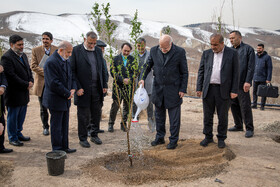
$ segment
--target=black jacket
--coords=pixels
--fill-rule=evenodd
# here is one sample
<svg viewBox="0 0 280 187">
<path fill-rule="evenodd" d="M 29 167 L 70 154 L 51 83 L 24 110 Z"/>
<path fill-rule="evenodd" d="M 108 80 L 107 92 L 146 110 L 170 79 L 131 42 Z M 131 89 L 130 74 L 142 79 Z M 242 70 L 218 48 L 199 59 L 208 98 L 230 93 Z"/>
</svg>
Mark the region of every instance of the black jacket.
<svg viewBox="0 0 280 187">
<path fill-rule="evenodd" d="M 130 54 L 127 58 L 127 63 L 125 67 L 124 65 L 121 53 L 120 55 L 115 56 L 113 60 L 113 64 L 111 65 L 110 70 L 111 75 L 113 78 L 113 92 L 112 96 L 113 100 L 117 100 L 116 83 L 117 83 L 120 92 L 118 93 L 120 98 L 124 98 L 124 96 L 130 97 L 132 92 L 128 92 L 128 90 L 132 91 L 132 82 L 135 76 L 135 79 L 137 75 L 134 74 L 138 73 L 138 70 L 134 69 L 132 62 L 134 62 L 134 56 L 133 58 Z M 129 85 L 124 85 L 123 81 L 125 78 L 129 78 L 131 81 Z M 116 81 L 114 80 L 115 78 L 116 80 Z"/>
<path fill-rule="evenodd" d="M 84 89 L 84 95 L 78 97 L 75 93 L 74 104 L 83 107 L 89 107 L 90 105 L 91 88 L 92 82 L 92 71 L 91 64 L 88 58 L 87 53 L 82 43 L 79 45 L 73 48 L 72 57 L 71 55 L 70 59 L 72 70 L 72 72 L 75 78 L 76 78 L 77 90 L 82 89 Z M 96 57 L 97 63 L 98 83 L 100 88 L 99 93 L 103 102 L 103 88 L 108 88 L 107 81 L 107 74 L 101 49 L 99 47 L 95 47 L 95 51 L 94 52 Z"/>
<path fill-rule="evenodd" d="M 241 42 L 241 44 L 235 49 L 238 51 L 239 61 L 239 71 L 240 75 L 239 80 L 239 88 L 242 89 L 245 82 L 250 83 L 252 86 L 252 80 L 254 75 L 255 63 L 255 54 L 254 49 L 250 46 Z"/>
<path fill-rule="evenodd" d="M 271 81 L 272 75 L 272 69 L 273 69 L 271 57 L 268 55 L 266 51 L 265 51 L 260 55 L 256 54 L 255 61 L 255 66 L 254 79 L 252 79 L 256 82 L 262 82 Z"/>
<path fill-rule="evenodd" d="M 146 64 L 145 64 L 141 73 L 141 79 L 145 80 L 148 74 L 151 70 L 153 68 L 154 81 L 152 90 L 152 101 L 157 107 L 161 107 L 163 103 L 165 108 L 169 109 L 177 106 L 183 103 L 182 98 L 179 97 L 179 92 L 183 92 L 186 93 L 188 81 L 188 70 L 187 61 L 184 49 L 173 44 L 170 50 L 167 54 L 166 60 L 164 61 L 163 55 L 158 45 L 150 49 L 150 55 Z"/>
<path fill-rule="evenodd" d="M 229 48 L 225 46 L 224 50 L 223 55 L 220 74 L 220 78 L 221 82 L 220 87 L 220 91 L 222 99 L 230 99 L 230 93 L 238 93 L 239 77 L 239 68 L 238 55 L 236 51 L 236 50 Z M 212 50 L 213 49 L 210 49 L 203 52 L 198 72 L 197 82 L 197 86 L 196 90 L 198 91 L 202 91 L 203 93 L 202 98 L 206 98 L 208 91 L 210 80 L 212 73 L 214 54 Z"/>
<path fill-rule="evenodd" d="M 29 85 L 29 82 L 34 82 L 31 70 L 28 61 L 27 57 L 25 53 L 22 55 L 24 63 L 20 62 L 20 57 L 11 49 L 10 49 L 2 56 L 1 60 L 1 64 L 2 64 L 4 68 L 4 72 L 9 86 L 6 88 L 4 99 L 5 97 L 5 102 L 6 106 L 9 106 L 14 107 L 27 105 L 29 101 L 29 90 L 27 89 Z"/>
<path fill-rule="evenodd" d="M 63 62 L 60 56 L 56 50 L 47 60 L 44 66 L 44 71 L 45 87 L 43 97 L 43 106 L 52 110 L 57 111 L 67 111 L 71 105 L 71 100 L 68 99 L 71 93 L 70 92 L 71 89 L 77 89 L 75 79 L 72 75 L 71 66 L 69 60 L 65 62 Z"/>
</svg>

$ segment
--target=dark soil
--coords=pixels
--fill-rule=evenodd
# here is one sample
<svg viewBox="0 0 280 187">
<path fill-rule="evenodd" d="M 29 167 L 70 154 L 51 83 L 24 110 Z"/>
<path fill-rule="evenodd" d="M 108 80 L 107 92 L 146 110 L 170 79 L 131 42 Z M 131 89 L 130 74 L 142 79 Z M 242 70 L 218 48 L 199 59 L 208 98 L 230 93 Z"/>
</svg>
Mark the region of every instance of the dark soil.
<svg viewBox="0 0 280 187">
<path fill-rule="evenodd" d="M 13 170 L 14 170 L 14 166 L 12 162 L 10 161 L 0 161 L 0 186 L 11 178 Z"/>
<path fill-rule="evenodd" d="M 133 165 L 131 168 L 127 153 L 114 153 L 100 158 L 94 159 L 88 164 L 83 166 L 83 171 L 89 175 L 97 181 L 122 183 L 132 185 L 138 185 L 146 183 L 149 183 L 161 180 L 168 181 L 173 181 L 194 180 L 203 177 L 209 177 L 217 175 L 225 169 L 229 161 L 235 158 L 235 154 L 227 147 L 224 149 L 219 149 L 215 143 L 211 144 L 207 147 L 201 147 L 199 144 L 200 140 L 181 140 L 178 147 L 174 150 L 167 150 L 165 145 L 157 146 L 148 150 L 144 150 L 142 155 L 138 154 L 133 155 Z"/>
</svg>

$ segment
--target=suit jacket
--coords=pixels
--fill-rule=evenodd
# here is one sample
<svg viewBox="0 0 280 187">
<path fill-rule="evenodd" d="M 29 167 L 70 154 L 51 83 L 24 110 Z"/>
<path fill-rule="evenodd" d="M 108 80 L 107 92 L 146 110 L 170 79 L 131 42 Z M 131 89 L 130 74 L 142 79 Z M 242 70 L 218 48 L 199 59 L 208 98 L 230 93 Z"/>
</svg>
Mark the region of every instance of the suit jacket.
<svg viewBox="0 0 280 187">
<path fill-rule="evenodd" d="M 184 49 L 173 44 L 170 50 L 167 54 L 166 60 L 164 61 L 163 55 L 159 47 L 159 45 L 154 47 L 150 49 L 150 55 L 147 62 L 144 67 L 141 73 L 141 79 L 145 80 L 148 74 L 153 67 L 154 83 L 153 81 L 152 101 L 157 107 L 161 107 L 164 102 L 164 107 L 168 109 L 175 107 L 183 103 L 182 98 L 179 97 L 179 92 L 183 92 L 186 93 L 188 81 L 188 70 L 187 61 Z"/>
<path fill-rule="evenodd" d="M 150 72 L 147 76 L 145 80 L 145 84 L 144 88 L 145 88 L 149 96 L 150 95 L 152 94 L 153 78 L 153 71 L 150 71 Z M 142 57 L 139 54 L 139 66 L 140 72 L 140 74 L 143 68 L 145 63 L 147 63 L 149 55 L 150 55 L 150 52 L 146 50 L 146 51 Z M 137 83 L 140 81 L 135 82 Z"/>
<path fill-rule="evenodd" d="M 8 85 L 6 78 L 4 73 L 2 73 L 4 72 L 0 73 L 0 86 L 2 86 L 6 87 L 5 90 L 5 92 Z M 1 107 L 1 111 L 0 115 L 2 118 L 2 116 L 5 112 L 5 107 L 4 98 L 3 96 L 5 95 L 1 95 L 0 98 L 1 96 L 1 103 L 0 101 Z M 3 123 L 1 120 L 0 122 Z"/>
<path fill-rule="evenodd" d="M 71 65 L 73 74 L 76 79 L 77 86 L 77 90 L 82 89 L 84 89 L 84 95 L 78 97 L 75 93 L 74 104 L 83 107 L 90 107 L 91 90 L 92 80 L 92 73 L 91 62 L 89 61 L 87 53 L 83 45 L 84 44 L 81 44 L 73 48 L 72 56 L 70 58 Z M 108 88 L 107 81 L 106 82 L 107 77 L 106 72 L 104 61 L 101 49 L 99 47 L 95 47 L 95 51 L 94 52 L 96 57 L 97 63 L 98 82 L 99 86 L 100 89 L 98 90 L 101 98 L 104 99 L 103 94 L 103 88 Z"/>
<path fill-rule="evenodd" d="M 119 88 L 119 91 L 123 91 L 118 93 L 121 98 L 123 98 L 124 94 L 128 96 L 130 96 L 131 93 L 124 93 L 128 90 L 132 91 L 132 89 L 127 89 L 125 88 L 128 87 L 123 83 L 123 79 L 128 78 L 131 80 L 130 85 L 128 85 L 128 86 L 132 86 L 133 76 L 136 73 L 138 73 L 138 70 L 134 70 L 132 66 L 133 66 L 132 63 L 134 60 L 134 56 L 133 58 L 130 54 L 127 58 L 127 64 L 125 67 L 124 65 L 122 57 L 122 54 L 118 54 L 120 55 L 115 56 L 113 60 L 113 62 L 110 68 L 110 72 L 112 77 L 113 77 L 113 92 L 112 96 L 113 100 L 117 100 L 117 95 L 116 97 L 117 92 L 116 91 L 116 87 L 114 77 L 115 74 L 117 84 Z"/>
<path fill-rule="evenodd" d="M 222 99 L 230 99 L 230 93 L 238 93 L 239 79 L 239 63 L 237 51 L 228 47 L 225 46 L 223 54 L 222 62 L 221 66 L 220 79 L 221 80 L 220 89 Z M 198 91 L 202 91 L 203 93 L 203 98 L 206 98 L 208 91 L 211 75 L 212 73 L 214 54 L 211 48 L 208 50 L 204 51 L 201 58 L 200 66 L 198 72 L 197 82 L 197 86 L 196 90 Z"/>
<path fill-rule="evenodd" d="M 11 49 L 10 49 L 1 57 L 1 62 L 4 68 L 4 72 L 9 86 L 6 88 L 4 99 L 5 97 L 5 102 L 6 106 L 16 107 L 17 106 L 22 106 L 26 105 L 29 101 L 29 89 L 28 91 L 29 82 L 34 82 L 31 70 L 28 61 L 27 57 L 25 53 L 23 53 L 22 57 L 24 62 L 22 63 L 19 56 Z"/>
<path fill-rule="evenodd" d="M 43 105 L 47 108 L 57 111 L 67 111 L 69 108 L 71 104 L 71 100 L 68 100 L 69 97 L 71 93 L 70 92 L 71 89 L 76 89 L 76 84 L 75 79 L 72 75 L 71 66 L 69 60 L 68 60 L 64 62 L 56 50 L 47 60 L 44 66 L 45 82 L 45 87 L 43 97 Z"/>
<path fill-rule="evenodd" d="M 254 75 L 255 65 L 255 54 L 254 50 L 251 46 L 241 42 L 241 43 L 236 49 L 238 53 L 239 61 L 239 71 L 240 75 L 239 80 L 239 89 L 243 89 L 243 86 L 245 82 L 250 83 L 252 86 L 252 80 Z"/>
<path fill-rule="evenodd" d="M 43 57 L 45 53 L 45 51 L 43 45 L 41 46 L 39 46 L 32 49 L 31 70 L 35 72 L 35 77 L 33 89 L 33 93 L 39 97 L 43 96 L 42 95 L 43 90 L 44 86 L 44 73 L 43 68 L 39 67 L 40 62 Z M 51 45 L 50 55 L 54 54 L 52 53 L 58 48 L 55 46 Z"/>
</svg>

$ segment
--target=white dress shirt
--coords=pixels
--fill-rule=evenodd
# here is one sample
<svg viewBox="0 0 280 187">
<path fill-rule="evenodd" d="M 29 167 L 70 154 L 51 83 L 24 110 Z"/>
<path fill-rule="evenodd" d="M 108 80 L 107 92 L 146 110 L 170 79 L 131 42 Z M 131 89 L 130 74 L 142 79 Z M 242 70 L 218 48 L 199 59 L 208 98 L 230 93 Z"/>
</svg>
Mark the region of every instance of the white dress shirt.
<svg viewBox="0 0 280 187">
<path fill-rule="evenodd" d="M 223 57 L 224 47 L 222 51 L 218 53 L 214 53 L 214 57 L 213 62 L 212 72 L 210 80 L 210 84 L 219 84 L 221 83 L 220 76 L 221 66 Z"/>
</svg>

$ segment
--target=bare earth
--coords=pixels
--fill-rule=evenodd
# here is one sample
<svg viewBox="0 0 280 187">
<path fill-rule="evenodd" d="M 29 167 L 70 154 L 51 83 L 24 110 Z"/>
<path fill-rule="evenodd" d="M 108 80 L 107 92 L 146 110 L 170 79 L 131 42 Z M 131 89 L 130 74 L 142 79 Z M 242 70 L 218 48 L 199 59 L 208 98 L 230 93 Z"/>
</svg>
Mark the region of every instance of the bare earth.
<svg viewBox="0 0 280 187">
<path fill-rule="evenodd" d="M 182 107 L 182 114 L 179 146 L 174 150 L 166 150 L 165 146 L 168 144 L 169 128 L 167 123 L 166 144 L 154 147 L 150 146 L 150 141 L 154 139 L 155 134 L 148 131 L 145 113 L 141 115 L 140 122 L 143 135 L 141 141 L 142 153 L 133 152 L 133 167 L 130 167 L 126 152 L 126 134 L 119 129 L 120 118 L 116 121 L 114 134 L 107 132 L 107 127 L 110 107 L 112 101 L 110 96 L 105 98 L 103 113 L 104 117 L 101 123 L 101 129 L 105 129 L 105 133 L 99 135 L 103 142 L 102 146 L 91 143 L 91 148 L 82 148 L 79 144 L 77 133 L 76 105 L 71 107 L 69 132 L 70 148 L 77 148 L 77 153 L 68 154 L 65 163 L 65 170 L 63 175 L 49 177 L 45 154 L 51 150 L 50 136 L 42 136 L 42 127 L 39 115 L 39 106 L 37 97 L 32 95 L 24 125 L 23 134 L 31 137 L 31 141 L 25 143 L 23 147 L 13 147 L 8 144 L 6 133 L 5 147 L 14 149 L 13 153 L 0 155 L 0 186 L 129 186 L 137 185 L 146 186 L 271 186 L 280 186 L 280 146 L 279 142 L 280 130 L 279 120 L 280 111 L 267 107 L 265 111 L 253 110 L 255 130 L 255 137 L 248 139 L 244 137 L 245 132 L 228 132 L 227 145 L 226 149 L 218 149 L 216 143 L 211 144 L 205 149 L 198 144 L 205 137 L 202 133 L 203 125 L 202 104 L 200 99 L 185 98 Z M 229 127 L 233 126 L 233 118 L 229 112 Z M 214 129 L 216 135 L 217 120 L 216 115 Z"/>
</svg>

